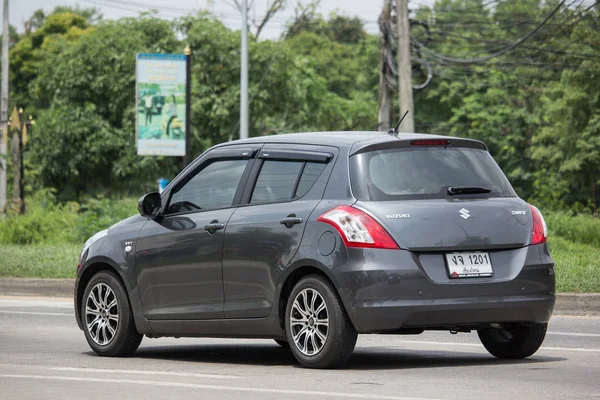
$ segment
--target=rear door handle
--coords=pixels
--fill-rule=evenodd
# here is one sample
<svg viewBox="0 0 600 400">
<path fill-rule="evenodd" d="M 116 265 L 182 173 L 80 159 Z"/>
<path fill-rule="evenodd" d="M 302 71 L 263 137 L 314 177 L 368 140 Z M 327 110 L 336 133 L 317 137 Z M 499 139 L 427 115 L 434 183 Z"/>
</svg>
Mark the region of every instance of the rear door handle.
<svg viewBox="0 0 600 400">
<path fill-rule="evenodd" d="M 218 230 L 224 229 L 225 225 L 225 224 L 217 222 L 219 221 L 217 220 L 213 220 L 213 221 L 205 226 L 204 225 L 204 230 L 205 230 L 210 234 L 214 234 Z"/>
<path fill-rule="evenodd" d="M 288 228 L 294 227 L 293 226 L 293 225 L 302 223 L 303 219 L 300 217 L 298 217 L 294 214 L 290 214 L 285 218 L 281 220 L 280 219 L 280 223 L 284 225 Z"/>
</svg>

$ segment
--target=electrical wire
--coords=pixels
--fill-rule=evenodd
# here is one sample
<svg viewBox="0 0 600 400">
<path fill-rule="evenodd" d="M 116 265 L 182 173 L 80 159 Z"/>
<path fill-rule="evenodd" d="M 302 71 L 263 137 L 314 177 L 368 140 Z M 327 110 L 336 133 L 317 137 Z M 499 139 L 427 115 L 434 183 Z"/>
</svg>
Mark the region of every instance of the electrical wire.
<svg viewBox="0 0 600 400">
<path fill-rule="evenodd" d="M 432 34 L 437 34 L 443 37 L 447 37 L 459 39 L 469 42 L 478 42 L 482 45 L 472 46 L 467 46 L 471 48 L 481 48 L 490 44 L 504 47 L 509 44 L 505 42 L 496 40 L 489 40 L 478 38 L 463 36 L 443 31 L 433 31 Z M 536 52 L 543 52 L 555 54 L 566 55 L 587 59 L 600 59 L 600 55 L 573 52 L 569 52 L 558 50 L 545 49 L 540 47 L 535 47 L 523 45 L 519 48 L 530 50 Z M 541 45 L 548 43 L 548 41 L 538 43 Z M 461 43 L 462 48 L 466 46 Z M 573 42 L 569 43 L 573 45 Z"/>
<path fill-rule="evenodd" d="M 567 0 L 562 0 L 556 8 L 535 28 L 525 36 L 509 46 L 493 54 L 484 57 L 468 59 L 462 59 L 449 57 L 439 54 L 428 48 L 415 39 L 411 38 L 411 42 L 428 53 L 435 58 L 453 63 L 462 64 L 472 64 L 485 62 L 502 55 L 516 48 L 532 36 L 544 26 L 560 9 Z"/>
</svg>

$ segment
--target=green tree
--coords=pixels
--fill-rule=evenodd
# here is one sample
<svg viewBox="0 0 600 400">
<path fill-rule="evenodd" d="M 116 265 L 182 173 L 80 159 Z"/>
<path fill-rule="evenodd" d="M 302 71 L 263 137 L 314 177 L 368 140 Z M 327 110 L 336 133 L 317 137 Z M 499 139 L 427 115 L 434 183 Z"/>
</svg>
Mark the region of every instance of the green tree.
<svg viewBox="0 0 600 400">
<path fill-rule="evenodd" d="M 83 17 L 70 13 L 61 13 L 48 16 L 41 27 L 34 32 L 26 35 L 10 50 L 10 64 L 11 96 L 15 102 L 21 106 L 31 105 L 29 89 L 34 81 L 42 70 L 44 60 L 48 59 L 52 53 L 61 51 L 60 43 L 76 41 L 88 28 L 88 24 Z"/>
<path fill-rule="evenodd" d="M 600 68 L 600 63 L 586 60 L 579 71 L 564 71 L 560 82 L 552 83 L 545 91 L 542 99 L 544 106 L 544 125 L 537 133 L 534 138 L 533 158 L 546 167 L 544 175 L 552 177 L 551 190 L 558 192 L 566 203 L 580 203 L 591 208 L 594 214 L 598 212 L 598 185 L 600 181 L 600 84 L 598 79 L 593 79 L 598 72 L 590 73 L 589 69 L 597 72 Z M 564 182 L 568 182 L 568 190 L 564 190 Z"/>
<path fill-rule="evenodd" d="M 127 141 L 116 129 L 98 115 L 93 105 L 90 104 L 84 107 L 55 106 L 41 112 L 39 116 L 39 129 L 38 134 L 34 135 L 31 145 L 32 151 L 31 157 L 41 166 L 41 182 L 44 186 L 56 188 L 63 199 L 77 198 L 83 193 L 111 186 L 113 154 L 121 152 Z"/>
<path fill-rule="evenodd" d="M 81 7 L 77 4 L 75 7 L 67 6 L 56 6 L 48 16 L 43 9 L 37 9 L 28 20 L 24 22 L 25 30 L 26 34 L 29 34 L 42 28 L 47 18 L 52 15 L 67 13 L 74 14 L 83 17 L 89 25 L 95 25 L 102 17 L 100 10 L 94 7 Z"/>
</svg>

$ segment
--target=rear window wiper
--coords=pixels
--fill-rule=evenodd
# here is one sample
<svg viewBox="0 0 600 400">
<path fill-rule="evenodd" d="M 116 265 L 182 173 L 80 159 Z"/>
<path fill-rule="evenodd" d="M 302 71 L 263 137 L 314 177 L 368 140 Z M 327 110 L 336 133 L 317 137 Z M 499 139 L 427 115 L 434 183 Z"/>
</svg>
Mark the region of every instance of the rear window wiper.
<svg viewBox="0 0 600 400">
<path fill-rule="evenodd" d="M 451 196 L 455 195 L 470 194 L 482 194 L 489 193 L 493 190 L 483 187 L 471 186 L 450 186 L 447 190 L 447 194 Z"/>
</svg>

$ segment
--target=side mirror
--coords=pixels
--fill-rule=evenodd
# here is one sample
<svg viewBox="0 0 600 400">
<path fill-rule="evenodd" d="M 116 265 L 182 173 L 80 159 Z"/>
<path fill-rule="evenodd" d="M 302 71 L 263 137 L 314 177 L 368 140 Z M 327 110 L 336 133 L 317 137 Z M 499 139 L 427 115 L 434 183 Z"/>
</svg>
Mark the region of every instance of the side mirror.
<svg viewBox="0 0 600 400">
<path fill-rule="evenodd" d="M 138 210 L 141 216 L 154 219 L 158 216 L 161 210 L 162 206 L 161 197 L 158 192 L 151 192 L 141 197 L 138 201 Z"/>
</svg>

